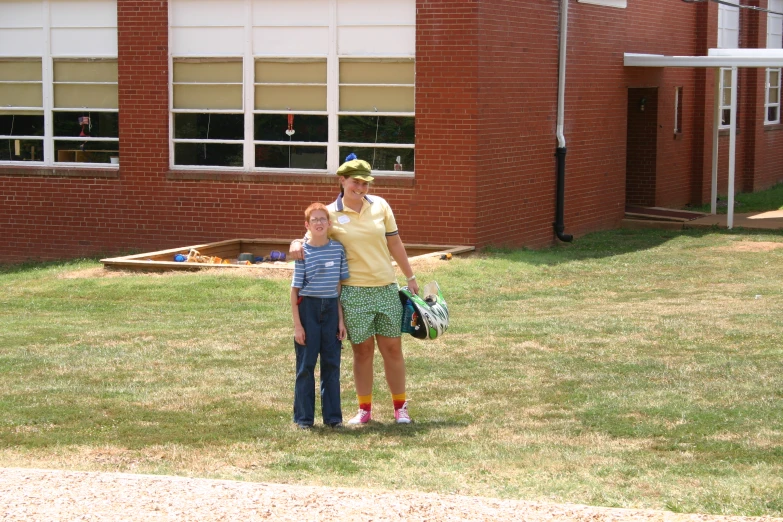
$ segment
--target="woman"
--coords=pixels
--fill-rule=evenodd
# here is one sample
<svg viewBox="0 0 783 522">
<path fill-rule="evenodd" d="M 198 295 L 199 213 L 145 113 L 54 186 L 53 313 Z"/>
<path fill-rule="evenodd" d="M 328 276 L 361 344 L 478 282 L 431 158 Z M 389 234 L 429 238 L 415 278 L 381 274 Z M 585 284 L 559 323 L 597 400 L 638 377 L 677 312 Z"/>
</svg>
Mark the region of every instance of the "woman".
<svg viewBox="0 0 783 522">
<path fill-rule="evenodd" d="M 359 404 L 358 413 L 346 424 L 359 425 L 370 422 L 372 414 L 373 361 L 376 343 L 383 359 L 386 379 L 392 395 L 396 423 L 411 423 L 406 394 L 406 379 L 401 337 L 402 306 L 399 297 L 396 273 L 390 259 L 393 258 L 407 279 L 407 286 L 416 294 L 419 289 L 398 230 L 392 210 L 383 198 L 368 195 L 370 183 L 373 179 L 370 165 L 352 154 L 337 170 L 342 192 L 335 201 L 327 206 L 332 226 L 328 236 L 341 242 L 345 248 L 350 277 L 344 281 L 340 300 L 343 307 L 345 322 L 353 351 L 355 385 Z M 289 253 L 293 259 L 301 258 L 301 240 L 294 240 Z"/>
</svg>

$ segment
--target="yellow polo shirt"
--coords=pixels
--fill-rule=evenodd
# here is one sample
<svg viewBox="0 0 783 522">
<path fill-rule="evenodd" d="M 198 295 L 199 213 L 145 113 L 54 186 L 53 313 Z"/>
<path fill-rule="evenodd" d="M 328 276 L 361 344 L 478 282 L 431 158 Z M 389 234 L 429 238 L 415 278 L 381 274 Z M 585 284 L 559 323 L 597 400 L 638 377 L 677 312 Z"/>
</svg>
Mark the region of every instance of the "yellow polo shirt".
<svg viewBox="0 0 783 522">
<path fill-rule="evenodd" d="M 398 231 L 395 219 L 391 208 L 383 198 L 376 196 L 365 196 L 361 211 L 357 213 L 343 204 L 342 195 L 327 207 L 330 214 L 331 226 L 328 237 L 341 242 L 345 249 L 350 275 L 349 279 L 342 281 L 342 285 L 368 287 L 383 286 L 396 282 L 396 276 L 387 242 L 387 237 L 397 235 Z"/>
</svg>

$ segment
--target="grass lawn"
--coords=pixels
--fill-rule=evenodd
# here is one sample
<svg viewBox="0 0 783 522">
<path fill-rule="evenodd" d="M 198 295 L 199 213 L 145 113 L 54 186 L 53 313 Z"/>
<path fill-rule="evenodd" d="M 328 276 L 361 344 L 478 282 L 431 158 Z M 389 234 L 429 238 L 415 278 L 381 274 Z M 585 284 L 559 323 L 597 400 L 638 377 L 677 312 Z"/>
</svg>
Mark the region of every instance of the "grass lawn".
<svg viewBox="0 0 783 522">
<path fill-rule="evenodd" d="M 269 279 L 219 273 L 149 275 L 106 272 L 96 261 L 0 267 L 0 466 L 102 470 L 351 487 L 402 489 L 545 501 L 737 515 L 783 516 L 783 234 L 740 231 L 619 231 L 592 234 L 569 244 L 538 251 L 497 251 L 423 263 L 416 268 L 420 282 L 437 279 L 451 307 L 451 327 L 443 338 L 430 343 L 404 338 L 413 425 L 394 425 L 391 402 L 376 356 L 375 423 L 359 429 L 297 431 L 291 421 L 294 358 L 287 278 Z M 349 348 L 346 344 L 342 377 L 344 416 L 356 413 Z"/>
<path fill-rule="evenodd" d="M 779 183 L 769 189 L 753 193 L 740 193 L 735 196 L 734 212 L 741 213 L 756 212 L 774 210 L 783 210 L 783 183 Z M 715 211 L 719 214 L 726 214 L 728 205 L 728 195 L 721 195 L 719 198 L 719 204 Z M 711 207 L 709 202 L 707 204 L 696 207 L 691 207 L 687 210 L 709 213 Z"/>
</svg>

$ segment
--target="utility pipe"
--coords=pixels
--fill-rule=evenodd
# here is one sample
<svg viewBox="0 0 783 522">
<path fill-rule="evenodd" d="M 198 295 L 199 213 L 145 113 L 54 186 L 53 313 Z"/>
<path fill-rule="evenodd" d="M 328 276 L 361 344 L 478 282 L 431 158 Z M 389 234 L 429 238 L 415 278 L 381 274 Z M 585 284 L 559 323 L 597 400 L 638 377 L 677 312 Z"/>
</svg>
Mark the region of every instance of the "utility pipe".
<svg viewBox="0 0 783 522">
<path fill-rule="evenodd" d="M 564 132 L 565 81 L 566 73 L 567 30 L 568 10 L 568 0 L 561 0 L 560 15 L 559 46 L 558 90 L 556 135 L 558 144 L 556 150 L 556 169 L 557 174 L 556 197 L 556 216 L 553 224 L 555 233 L 558 239 L 565 242 L 572 242 L 573 236 L 569 234 L 564 234 L 565 167 L 566 143 Z"/>
</svg>

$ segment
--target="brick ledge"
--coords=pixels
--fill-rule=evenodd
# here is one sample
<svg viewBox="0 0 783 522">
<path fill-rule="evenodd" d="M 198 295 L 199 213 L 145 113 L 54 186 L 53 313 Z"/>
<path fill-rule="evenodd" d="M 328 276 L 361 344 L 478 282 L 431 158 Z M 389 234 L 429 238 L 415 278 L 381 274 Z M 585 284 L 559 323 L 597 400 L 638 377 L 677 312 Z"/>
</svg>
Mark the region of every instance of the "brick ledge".
<svg viewBox="0 0 783 522">
<path fill-rule="evenodd" d="M 228 172 L 169 170 L 166 174 L 166 179 L 171 180 L 235 182 L 277 184 L 281 183 L 296 184 L 324 184 L 333 185 L 337 182 L 335 174 L 273 173 L 255 173 L 244 172 L 238 173 Z M 415 187 L 415 178 L 403 176 L 377 176 L 372 183 L 375 186 L 406 187 Z"/>
<path fill-rule="evenodd" d="M 99 169 L 72 168 L 64 167 L 30 167 L 0 166 L 0 176 L 48 177 L 67 178 L 77 177 L 82 178 L 101 178 L 118 179 L 120 175 L 119 169 L 115 168 L 107 169 L 103 168 Z"/>
</svg>

